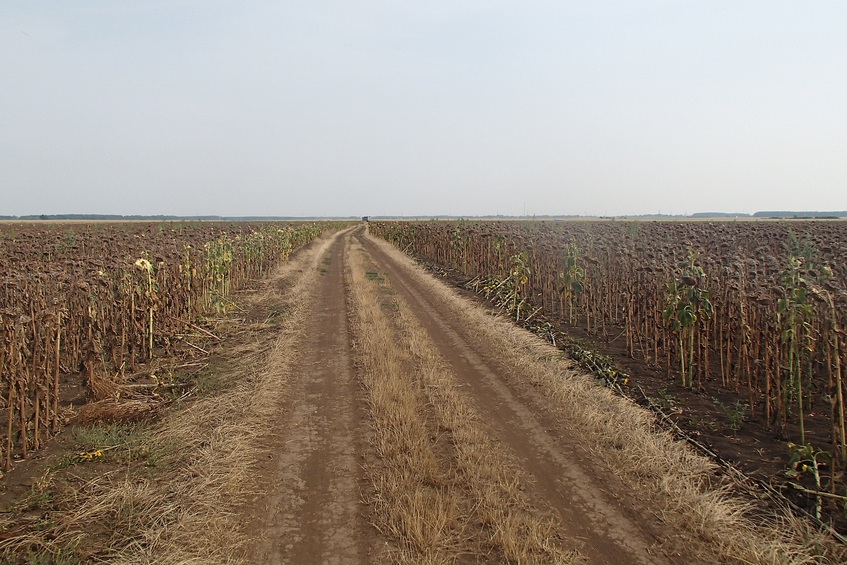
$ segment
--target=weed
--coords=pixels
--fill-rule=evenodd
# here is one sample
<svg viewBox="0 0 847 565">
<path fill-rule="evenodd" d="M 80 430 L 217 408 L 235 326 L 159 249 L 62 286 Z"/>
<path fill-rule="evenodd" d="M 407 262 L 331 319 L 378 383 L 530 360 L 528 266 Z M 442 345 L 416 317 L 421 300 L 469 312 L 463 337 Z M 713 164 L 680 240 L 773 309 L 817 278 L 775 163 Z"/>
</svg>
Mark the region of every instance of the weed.
<svg viewBox="0 0 847 565">
<path fill-rule="evenodd" d="M 740 429 L 744 420 L 749 407 L 749 404 L 736 400 L 734 404 L 730 406 L 725 406 L 721 405 L 722 410 L 727 419 L 728 427 L 735 432 Z"/>
<path fill-rule="evenodd" d="M 666 387 L 660 387 L 656 392 L 658 396 L 650 399 L 665 412 L 673 413 L 679 411 L 678 405 L 681 403 L 679 399 L 671 393 L 669 393 Z"/>
<path fill-rule="evenodd" d="M 49 469 L 50 472 L 55 472 L 60 470 L 65 469 L 74 465 L 78 462 L 78 458 L 77 454 L 72 452 L 65 454 L 55 463 L 50 466 Z"/>
<path fill-rule="evenodd" d="M 86 451 L 100 448 L 117 446 L 125 444 L 129 439 L 133 437 L 137 426 L 122 424 L 109 424 L 100 426 L 100 425 L 80 427 L 74 428 L 72 434 L 75 444 L 78 449 Z"/>
<path fill-rule="evenodd" d="M 149 427 L 143 424 L 111 424 L 101 426 L 79 427 L 73 430 L 76 452 L 65 456 L 53 468 L 58 469 L 78 463 L 82 463 L 94 460 L 119 463 L 129 463 L 143 461 L 146 467 L 159 467 L 170 450 L 166 444 L 154 441 Z"/>
<path fill-rule="evenodd" d="M 701 418 L 697 416 L 690 416 L 688 419 L 688 425 L 696 430 L 709 431 L 714 433 L 719 430 L 719 426 L 716 420 L 712 418 Z"/>
<path fill-rule="evenodd" d="M 41 510 L 50 508 L 55 498 L 55 494 L 52 490 L 39 488 L 40 487 L 34 485 L 30 493 L 24 500 L 22 504 L 23 509 L 33 511 Z"/>
</svg>

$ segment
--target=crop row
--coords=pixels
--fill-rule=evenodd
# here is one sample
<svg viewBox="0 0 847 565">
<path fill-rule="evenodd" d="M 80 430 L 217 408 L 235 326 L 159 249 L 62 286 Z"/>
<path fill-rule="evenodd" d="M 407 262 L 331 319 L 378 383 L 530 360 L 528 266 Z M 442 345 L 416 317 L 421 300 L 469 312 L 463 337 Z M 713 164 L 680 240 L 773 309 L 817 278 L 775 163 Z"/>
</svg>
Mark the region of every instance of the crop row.
<svg viewBox="0 0 847 565">
<path fill-rule="evenodd" d="M 461 272 L 518 319 L 542 313 L 602 339 L 625 338 L 627 354 L 655 367 L 662 367 L 683 385 L 706 393 L 712 386 L 737 391 L 753 412 L 762 411 L 768 426 L 792 441 L 797 468 L 814 476 L 816 489 L 825 487 L 820 470 L 828 467 L 830 477 L 839 477 L 847 462 L 843 373 L 847 357 L 844 328 L 847 322 L 847 222 L 607 222 L 397 222 L 371 223 L 371 231 L 421 259 Z M 828 413 L 832 427 L 828 445 L 813 446 L 805 428 L 808 413 Z"/>
<path fill-rule="evenodd" d="M 3 226 L 0 236 L 0 384 L 5 420 L 5 443 L 1 446 L 4 465 L 8 470 L 15 455 L 25 456 L 59 429 L 63 378 L 79 373 L 91 399 L 100 399 L 114 390 L 114 383 L 158 352 L 170 353 L 176 341 L 201 315 L 222 312 L 231 307 L 230 293 L 248 280 L 261 277 L 297 248 L 320 234 L 326 226 L 313 223 L 294 224 L 162 224 L 58 225 L 45 229 L 28 226 Z"/>
</svg>

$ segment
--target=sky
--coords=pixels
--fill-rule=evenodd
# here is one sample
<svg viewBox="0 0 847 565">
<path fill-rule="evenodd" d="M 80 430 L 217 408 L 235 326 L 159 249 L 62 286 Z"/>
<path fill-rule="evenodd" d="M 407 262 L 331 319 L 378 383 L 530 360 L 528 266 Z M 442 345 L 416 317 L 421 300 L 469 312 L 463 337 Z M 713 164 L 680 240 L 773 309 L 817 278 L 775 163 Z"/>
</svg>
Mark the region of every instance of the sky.
<svg viewBox="0 0 847 565">
<path fill-rule="evenodd" d="M 483 0 L 371 1 L 74 0 L 3 0 L 0 4 L 0 215 L 81 213 L 126 214 L 323 216 L 545 214 L 612 215 L 847 209 L 847 1 L 658 0 L 518 1 Z"/>
</svg>

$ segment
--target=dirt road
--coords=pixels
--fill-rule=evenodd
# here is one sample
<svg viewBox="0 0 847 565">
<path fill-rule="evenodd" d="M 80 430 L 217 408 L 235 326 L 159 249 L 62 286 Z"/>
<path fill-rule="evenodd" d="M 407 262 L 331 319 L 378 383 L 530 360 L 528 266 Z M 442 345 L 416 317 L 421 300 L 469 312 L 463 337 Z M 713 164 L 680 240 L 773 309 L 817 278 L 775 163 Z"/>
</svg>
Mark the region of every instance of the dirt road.
<svg viewBox="0 0 847 565">
<path fill-rule="evenodd" d="M 690 563 L 769 564 L 845 563 L 843 547 L 796 518 L 768 514 L 711 463 L 658 428 L 652 415 L 581 374 L 562 352 L 438 280 L 397 250 L 370 237 L 363 226 L 322 236 L 239 296 L 239 307 L 203 333 L 209 337 L 203 363 L 175 360 L 190 373 L 173 376 L 175 385 L 189 387 L 156 421 L 75 428 L 53 454 L 21 464 L 12 480 L 21 498 L 0 514 L 0 562 L 28 562 L 362 564 L 686 564 Z"/>
<path fill-rule="evenodd" d="M 315 295 L 306 333 L 308 340 L 302 347 L 293 372 L 295 376 L 291 390 L 269 436 L 271 458 L 262 465 L 269 489 L 256 517 L 264 530 L 254 549 L 251 561 L 269 563 L 365 563 L 367 525 L 359 507 L 359 462 L 357 456 L 363 448 L 361 435 L 363 408 L 353 369 L 343 272 L 345 239 L 337 238 L 321 262 L 319 283 L 312 289 Z"/>
<path fill-rule="evenodd" d="M 741 546 L 711 540 L 702 530 L 722 531 L 705 517 L 686 515 L 700 507 L 668 502 L 674 490 L 662 474 L 678 472 L 662 462 L 645 464 L 644 446 L 632 446 L 631 429 L 652 427 L 627 420 L 635 409 L 574 373 L 568 361 L 528 335 L 491 336 L 509 324 L 453 294 L 361 228 L 336 237 L 322 258 L 299 341 L 291 380 L 263 442 L 268 458 L 262 463 L 258 482 L 262 491 L 243 519 L 254 539 L 245 561 L 253 563 L 524 563 L 662 564 L 712 562 Z M 697 473 L 709 473 L 709 465 L 696 461 L 690 479 L 698 484 Z M 683 447 L 670 447 L 681 462 L 691 457 Z M 573 381 L 572 389 L 559 389 L 558 381 Z M 589 403 L 597 403 L 589 417 L 584 410 Z"/>
</svg>

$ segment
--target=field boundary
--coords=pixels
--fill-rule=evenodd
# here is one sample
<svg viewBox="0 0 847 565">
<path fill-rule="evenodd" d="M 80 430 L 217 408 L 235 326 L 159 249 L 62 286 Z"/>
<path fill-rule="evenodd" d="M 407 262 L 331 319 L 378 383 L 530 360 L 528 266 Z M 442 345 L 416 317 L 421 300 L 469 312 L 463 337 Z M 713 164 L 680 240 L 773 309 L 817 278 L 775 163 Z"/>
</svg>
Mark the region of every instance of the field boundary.
<svg viewBox="0 0 847 565">
<path fill-rule="evenodd" d="M 626 371 L 601 354 L 571 341 L 571 337 L 564 331 L 555 330 L 544 314 L 536 314 L 533 318 L 513 323 L 540 337 L 569 356 L 582 368 L 595 376 L 597 382 L 621 397 L 647 408 L 658 416 L 660 424 L 677 438 L 682 440 L 726 470 L 738 489 L 752 500 L 758 500 L 765 495 L 781 509 L 788 510 L 811 521 L 843 544 L 847 545 L 847 538 L 808 510 L 800 506 L 766 481 L 751 476 L 694 437 L 681 427 L 651 398 L 646 394 L 640 385 L 629 386 L 640 393 L 638 398 L 626 392 L 620 384 L 630 380 L 630 376 Z M 454 286 L 474 292 L 474 298 L 503 312 L 502 305 L 498 305 L 495 299 L 487 298 L 472 284 L 475 279 L 462 284 L 457 282 Z M 444 274 L 442 268 L 427 262 L 420 262 L 429 273 Z M 459 277 L 458 273 L 450 272 L 451 276 Z M 829 493 L 818 493 L 825 496 Z"/>
<path fill-rule="evenodd" d="M 830 555 L 831 563 L 838 563 L 844 552 L 791 516 L 775 516 L 767 527 L 757 527 L 746 518 L 751 510 L 750 506 L 728 495 L 727 486 L 707 489 L 714 464 L 663 432 L 657 434 L 653 416 L 650 412 L 596 384 L 593 377 L 572 377 L 570 361 L 562 363 L 562 351 L 500 317 L 493 318 L 486 309 L 476 306 L 467 313 L 476 322 L 467 331 L 494 344 L 496 348 L 512 355 L 514 371 L 547 390 L 551 398 L 559 398 L 560 411 L 568 411 L 568 417 L 577 418 L 597 436 L 597 445 L 607 445 L 617 456 L 603 459 L 623 476 L 658 496 L 668 505 L 663 518 L 693 533 L 704 551 L 718 558 L 757 563 L 803 563 L 812 555 Z M 385 241 L 372 238 L 376 243 L 428 283 L 450 308 L 465 310 L 456 290 L 443 285 L 405 254 Z M 617 418 L 625 413 L 630 424 L 618 430 L 600 431 L 605 418 Z M 606 414 L 592 414 L 582 411 L 590 397 L 609 407 Z M 634 446 L 633 454 L 620 453 L 621 446 Z M 560 367 L 548 376 L 549 367 Z M 666 469 L 675 469 L 675 473 L 667 475 Z"/>
<path fill-rule="evenodd" d="M 264 321 L 258 320 L 254 329 L 273 336 L 268 343 L 248 344 L 253 353 L 241 356 L 243 365 L 227 375 L 236 379 L 166 415 L 159 424 L 140 424 L 141 442 L 132 443 L 129 463 L 103 464 L 92 454 L 92 472 L 101 467 L 112 471 L 98 473 L 75 492 L 67 493 L 71 500 L 53 499 L 53 508 L 37 520 L 42 524 L 15 525 L 15 514 L 4 516 L 3 530 L 17 532 L 0 541 L 0 551 L 19 557 L 62 559 L 74 564 L 74 555 L 117 563 L 228 563 L 240 561 L 247 539 L 243 533 L 238 508 L 258 491 L 252 470 L 262 452 L 260 439 L 284 395 L 303 326 L 301 322 L 311 309 L 313 280 L 319 275 L 320 259 L 339 234 L 322 237 L 296 254 L 292 260 L 282 265 L 244 305 L 255 310 Z M 40 492 L 49 492 L 53 470 L 40 481 Z"/>
</svg>

